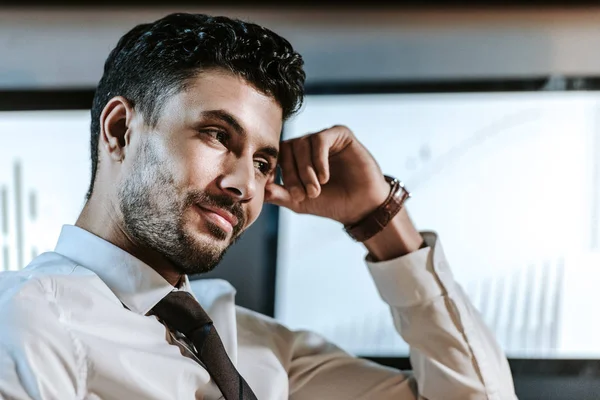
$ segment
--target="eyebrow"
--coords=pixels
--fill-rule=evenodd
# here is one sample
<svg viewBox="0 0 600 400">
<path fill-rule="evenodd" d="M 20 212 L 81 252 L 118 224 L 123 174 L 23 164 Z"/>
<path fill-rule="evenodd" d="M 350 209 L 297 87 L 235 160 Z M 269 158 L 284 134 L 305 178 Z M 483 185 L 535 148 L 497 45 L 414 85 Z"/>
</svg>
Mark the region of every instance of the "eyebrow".
<svg viewBox="0 0 600 400">
<path fill-rule="evenodd" d="M 238 135 L 242 136 L 247 136 L 246 132 L 239 122 L 233 115 L 226 111 L 222 110 L 209 110 L 201 112 L 201 118 L 208 118 L 217 119 L 225 123 L 235 130 Z"/>
<path fill-rule="evenodd" d="M 208 118 L 217 119 L 223 122 L 229 126 L 239 135 L 243 137 L 247 137 L 247 133 L 237 119 L 230 113 L 224 110 L 218 109 L 220 110 L 209 110 L 201 112 L 201 118 Z M 271 145 L 267 145 L 262 147 L 259 151 L 275 159 L 278 159 L 279 152 L 277 148 Z"/>
</svg>

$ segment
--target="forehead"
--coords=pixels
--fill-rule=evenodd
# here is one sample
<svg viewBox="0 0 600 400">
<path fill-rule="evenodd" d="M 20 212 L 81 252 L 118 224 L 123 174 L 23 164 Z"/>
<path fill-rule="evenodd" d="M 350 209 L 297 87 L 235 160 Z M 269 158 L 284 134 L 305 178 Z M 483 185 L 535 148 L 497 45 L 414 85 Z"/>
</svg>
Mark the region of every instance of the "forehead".
<svg viewBox="0 0 600 400">
<path fill-rule="evenodd" d="M 205 111 L 220 110 L 232 115 L 247 133 L 252 136 L 259 136 L 264 141 L 278 143 L 283 123 L 282 110 L 278 103 L 270 96 L 263 94 L 242 78 L 229 72 L 218 70 L 209 70 L 200 73 L 186 84 L 185 89 L 168 99 L 164 106 L 163 115 L 177 115 L 188 121 L 196 119 Z"/>
</svg>

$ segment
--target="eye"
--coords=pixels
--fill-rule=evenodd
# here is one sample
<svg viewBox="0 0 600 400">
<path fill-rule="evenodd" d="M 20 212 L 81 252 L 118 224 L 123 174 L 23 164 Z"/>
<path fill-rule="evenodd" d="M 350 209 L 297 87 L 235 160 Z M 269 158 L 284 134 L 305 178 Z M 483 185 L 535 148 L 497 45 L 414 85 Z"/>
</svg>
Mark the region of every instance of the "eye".
<svg viewBox="0 0 600 400">
<path fill-rule="evenodd" d="M 262 175 L 268 175 L 271 171 L 271 167 L 270 163 L 267 162 L 262 160 L 255 160 L 254 162 L 255 168 L 260 171 Z"/>
<path fill-rule="evenodd" d="M 206 129 L 202 130 L 202 132 L 210 136 L 212 139 L 217 141 L 223 144 L 223 145 L 227 145 L 227 144 L 229 140 L 229 136 L 228 132 L 220 129 L 208 128 L 210 129 Z"/>
</svg>

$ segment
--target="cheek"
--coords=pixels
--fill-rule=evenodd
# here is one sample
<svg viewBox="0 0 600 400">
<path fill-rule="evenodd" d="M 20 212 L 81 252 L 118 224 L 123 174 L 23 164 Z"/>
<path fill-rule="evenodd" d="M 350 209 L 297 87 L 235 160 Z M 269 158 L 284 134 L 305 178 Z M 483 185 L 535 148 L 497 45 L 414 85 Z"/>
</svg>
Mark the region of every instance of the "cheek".
<svg viewBox="0 0 600 400">
<path fill-rule="evenodd" d="M 206 151 L 200 151 L 203 149 L 195 149 L 195 151 L 188 152 L 178 159 L 177 164 L 177 168 L 180 175 L 181 181 L 190 187 L 197 189 L 203 190 L 207 189 L 207 186 L 217 178 L 222 168 L 222 160 L 216 152 Z"/>
</svg>

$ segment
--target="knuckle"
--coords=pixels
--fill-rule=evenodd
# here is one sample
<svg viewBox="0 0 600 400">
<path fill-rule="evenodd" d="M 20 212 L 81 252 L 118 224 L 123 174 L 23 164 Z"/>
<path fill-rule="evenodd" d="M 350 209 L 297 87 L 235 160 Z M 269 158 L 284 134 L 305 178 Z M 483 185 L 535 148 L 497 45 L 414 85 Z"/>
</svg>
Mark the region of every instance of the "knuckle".
<svg viewBox="0 0 600 400">
<path fill-rule="evenodd" d="M 345 125 L 337 124 L 333 126 L 332 127 L 331 129 L 338 132 L 343 133 L 351 134 L 352 132 L 349 127 L 348 127 Z"/>
</svg>

